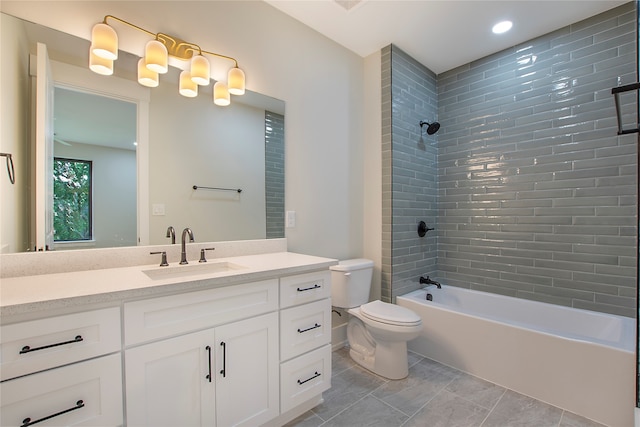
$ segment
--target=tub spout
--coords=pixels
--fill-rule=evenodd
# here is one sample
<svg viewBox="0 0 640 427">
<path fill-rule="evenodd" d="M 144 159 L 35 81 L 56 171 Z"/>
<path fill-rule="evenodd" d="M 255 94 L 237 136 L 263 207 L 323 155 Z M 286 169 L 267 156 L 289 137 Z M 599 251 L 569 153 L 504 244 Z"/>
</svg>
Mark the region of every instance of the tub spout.
<svg viewBox="0 0 640 427">
<path fill-rule="evenodd" d="M 425 277 L 421 276 L 419 280 L 419 283 L 422 284 L 432 285 L 436 285 L 438 289 L 441 289 L 441 285 L 440 283 L 429 278 L 429 276 Z"/>
</svg>

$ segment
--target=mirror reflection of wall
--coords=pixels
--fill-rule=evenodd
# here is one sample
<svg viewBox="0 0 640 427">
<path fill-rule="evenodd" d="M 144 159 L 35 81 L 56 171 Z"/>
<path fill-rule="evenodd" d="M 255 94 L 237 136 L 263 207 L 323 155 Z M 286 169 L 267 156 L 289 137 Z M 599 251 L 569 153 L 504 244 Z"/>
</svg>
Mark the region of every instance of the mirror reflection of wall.
<svg viewBox="0 0 640 427">
<path fill-rule="evenodd" d="M 54 237 L 56 249 L 117 247 L 136 245 L 137 223 L 136 189 L 137 185 L 136 158 L 136 145 L 137 126 L 136 105 L 129 102 L 68 89 L 56 86 L 54 98 L 54 158 L 91 161 L 91 178 L 92 184 L 88 190 L 91 203 L 87 221 L 92 226 L 88 232 L 66 233 L 62 230 L 57 230 L 56 224 L 75 229 L 83 226 L 85 219 L 73 214 L 81 208 L 73 202 L 60 203 L 54 209 Z M 61 188 L 79 187 L 78 182 L 69 182 L 69 178 L 63 177 L 54 181 L 54 194 L 58 183 Z M 70 217 L 68 221 L 55 221 L 63 216 Z M 84 236 L 89 238 L 74 240 L 74 236 Z M 81 218 L 82 224 L 78 224 L 76 218 Z M 66 181 L 64 186 L 60 185 L 62 180 Z"/>
<path fill-rule="evenodd" d="M 213 105 L 211 94 L 192 98 L 177 96 L 178 86 L 166 81 L 151 92 L 150 121 L 155 124 L 150 128 L 149 169 L 151 214 L 149 232 L 151 244 L 167 243 L 166 230 L 169 225 L 180 231 L 186 227 L 192 228 L 197 241 L 211 241 L 249 239 L 262 239 L 266 237 L 265 198 L 265 109 L 247 106 L 237 102 L 223 108 Z M 201 187 L 216 187 L 242 190 L 243 192 L 201 189 L 193 190 L 194 185 Z"/>
</svg>

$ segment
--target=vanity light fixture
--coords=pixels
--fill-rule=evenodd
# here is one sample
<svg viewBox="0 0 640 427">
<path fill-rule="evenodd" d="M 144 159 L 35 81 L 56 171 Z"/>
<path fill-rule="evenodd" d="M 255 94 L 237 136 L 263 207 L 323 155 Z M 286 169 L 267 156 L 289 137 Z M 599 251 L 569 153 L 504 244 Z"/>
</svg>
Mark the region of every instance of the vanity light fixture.
<svg viewBox="0 0 640 427">
<path fill-rule="evenodd" d="M 245 92 L 245 74 L 238 66 L 237 60 L 231 57 L 203 50 L 196 44 L 162 33 L 154 33 L 112 15 L 106 15 L 103 21 L 93 26 L 90 53 L 90 69 L 98 74 L 109 75 L 113 74 L 113 63 L 118 57 L 118 36 L 114 29 L 108 24 L 108 20 L 114 20 L 147 34 L 154 38 L 145 45 L 145 55 L 138 63 L 138 83 L 148 87 L 156 87 L 159 83 L 159 75 L 168 72 L 168 56 L 184 61 L 189 61 L 189 69 L 181 72 L 179 84 L 179 93 L 187 97 L 196 97 L 198 92 L 198 85 L 203 86 L 208 85 L 210 81 L 210 63 L 205 54 L 235 62 L 234 66 L 229 70 L 227 83 L 219 81 L 214 84 L 213 97 L 215 105 L 225 106 L 230 104 L 230 94 L 242 96 Z"/>
</svg>

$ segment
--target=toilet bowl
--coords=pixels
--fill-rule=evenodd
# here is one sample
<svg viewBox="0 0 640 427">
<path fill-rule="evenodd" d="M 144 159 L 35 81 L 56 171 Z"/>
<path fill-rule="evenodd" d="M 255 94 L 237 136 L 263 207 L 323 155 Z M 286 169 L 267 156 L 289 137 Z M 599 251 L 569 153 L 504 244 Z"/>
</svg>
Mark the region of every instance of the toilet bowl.
<svg viewBox="0 0 640 427">
<path fill-rule="evenodd" d="M 342 261 L 337 265 L 330 267 L 332 274 L 332 306 L 348 309 L 350 317 L 347 328 L 347 336 L 350 348 L 350 357 L 358 364 L 380 376 L 390 379 L 400 379 L 408 376 L 407 342 L 419 335 L 422 328 L 422 320 L 418 315 L 409 309 L 377 300 L 368 302 L 373 266 L 373 261 L 362 259 Z"/>
</svg>

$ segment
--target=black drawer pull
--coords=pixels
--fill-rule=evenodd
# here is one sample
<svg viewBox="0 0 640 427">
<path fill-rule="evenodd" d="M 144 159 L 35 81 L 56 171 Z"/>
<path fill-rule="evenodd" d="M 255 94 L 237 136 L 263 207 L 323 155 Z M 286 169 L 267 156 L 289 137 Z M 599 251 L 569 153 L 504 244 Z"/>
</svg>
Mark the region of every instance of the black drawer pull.
<svg viewBox="0 0 640 427">
<path fill-rule="evenodd" d="M 207 374 L 205 378 L 208 379 L 209 382 L 212 382 L 212 365 L 211 352 L 211 348 L 210 346 L 206 346 L 205 349 L 208 353 L 208 376 Z"/>
<path fill-rule="evenodd" d="M 72 340 L 53 344 L 35 348 L 30 348 L 30 346 L 24 346 L 19 353 L 20 354 L 25 354 L 31 352 L 45 349 L 63 345 L 79 342 L 83 341 L 82 335 L 78 335 Z"/>
<path fill-rule="evenodd" d="M 33 421 L 28 417 L 24 419 L 20 427 L 25 427 L 33 425 L 50 419 L 67 413 L 84 407 L 85 405 L 82 399 L 76 402 L 76 406 L 59 412 L 37 420 Z"/>
<path fill-rule="evenodd" d="M 222 346 L 223 356 L 223 366 L 221 372 L 220 370 L 220 374 L 224 377 L 226 377 L 226 344 L 225 342 L 221 342 L 220 345 Z"/>
<path fill-rule="evenodd" d="M 301 385 L 314 379 L 322 375 L 316 371 L 314 375 L 311 377 L 303 381 L 299 380 L 297 380 L 298 384 Z"/>
<path fill-rule="evenodd" d="M 298 334 L 299 333 L 303 333 L 317 328 L 321 327 L 321 325 L 316 323 L 315 324 L 315 325 L 306 329 L 302 330 L 301 329 L 297 329 Z"/>
<path fill-rule="evenodd" d="M 305 288 L 302 289 L 298 287 L 297 290 L 298 292 L 302 292 L 310 290 L 318 289 L 322 287 L 316 283 L 315 285 L 311 287 Z"/>
</svg>

